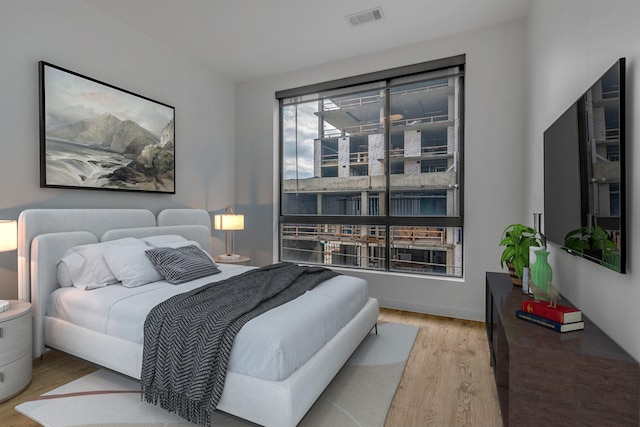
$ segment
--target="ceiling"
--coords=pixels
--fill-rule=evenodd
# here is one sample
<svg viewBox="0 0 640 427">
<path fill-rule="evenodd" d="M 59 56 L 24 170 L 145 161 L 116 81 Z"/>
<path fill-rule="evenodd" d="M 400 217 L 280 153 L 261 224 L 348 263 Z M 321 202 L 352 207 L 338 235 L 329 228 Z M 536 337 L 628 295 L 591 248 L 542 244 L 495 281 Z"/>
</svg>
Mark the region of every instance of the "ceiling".
<svg viewBox="0 0 640 427">
<path fill-rule="evenodd" d="M 257 0 L 84 0 L 89 4 L 231 80 L 239 82 L 311 67 L 320 64 L 471 30 L 522 17 L 527 13 L 529 0 Z M 345 16 L 380 6 L 385 18 L 352 27 Z"/>
</svg>

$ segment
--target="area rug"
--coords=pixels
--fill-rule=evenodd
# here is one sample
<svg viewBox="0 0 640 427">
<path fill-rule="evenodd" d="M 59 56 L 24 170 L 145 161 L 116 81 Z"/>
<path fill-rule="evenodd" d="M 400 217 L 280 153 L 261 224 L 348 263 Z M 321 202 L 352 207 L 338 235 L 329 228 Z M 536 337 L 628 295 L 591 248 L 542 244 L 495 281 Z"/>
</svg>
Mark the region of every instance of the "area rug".
<svg viewBox="0 0 640 427">
<path fill-rule="evenodd" d="M 378 323 L 378 334 L 370 333 L 302 420 L 299 426 L 318 427 L 383 426 L 390 405 L 418 331 L 417 327 L 391 323 Z M 46 393 L 35 400 L 24 402 L 16 407 L 17 411 L 46 427 L 107 427 L 195 426 L 178 416 L 141 401 L 138 381 L 107 370 L 100 370 Z M 216 413 L 211 424 L 217 427 L 237 427 L 251 425 L 240 420 Z"/>
</svg>

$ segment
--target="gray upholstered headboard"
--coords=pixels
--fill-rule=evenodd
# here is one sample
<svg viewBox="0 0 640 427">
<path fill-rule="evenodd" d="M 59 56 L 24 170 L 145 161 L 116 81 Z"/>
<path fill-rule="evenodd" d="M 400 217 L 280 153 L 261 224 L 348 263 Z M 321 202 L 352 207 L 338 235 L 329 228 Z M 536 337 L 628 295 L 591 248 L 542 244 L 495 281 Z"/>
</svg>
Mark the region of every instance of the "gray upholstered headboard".
<svg viewBox="0 0 640 427">
<path fill-rule="evenodd" d="M 151 211 L 143 209 L 30 209 L 22 212 L 18 219 L 18 299 L 32 302 L 34 337 L 34 352 L 43 347 L 42 331 L 48 295 L 58 287 L 56 272 L 58 262 L 70 247 L 78 245 L 127 237 L 143 237 L 165 234 L 177 234 L 198 242 L 205 251 L 210 252 L 211 242 L 211 233 L 210 218 L 207 211 L 195 209 L 167 209 L 159 213 L 157 219 Z"/>
</svg>

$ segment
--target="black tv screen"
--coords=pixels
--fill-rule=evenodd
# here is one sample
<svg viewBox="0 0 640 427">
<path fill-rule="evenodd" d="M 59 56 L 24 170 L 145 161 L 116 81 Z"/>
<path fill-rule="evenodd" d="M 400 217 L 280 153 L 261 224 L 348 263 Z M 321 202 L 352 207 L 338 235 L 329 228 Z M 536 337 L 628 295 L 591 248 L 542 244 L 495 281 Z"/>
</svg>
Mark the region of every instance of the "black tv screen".
<svg viewBox="0 0 640 427">
<path fill-rule="evenodd" d="M 569 252 L 621 273 L 626 272 L 625 235 L 626 228 L 625 217 L 626 206 L 625 187 L 625 59 L 621 58 L 551 125 L 544 133 L 544 230 L 547 241 L 552 242 Z"/>
</svg>

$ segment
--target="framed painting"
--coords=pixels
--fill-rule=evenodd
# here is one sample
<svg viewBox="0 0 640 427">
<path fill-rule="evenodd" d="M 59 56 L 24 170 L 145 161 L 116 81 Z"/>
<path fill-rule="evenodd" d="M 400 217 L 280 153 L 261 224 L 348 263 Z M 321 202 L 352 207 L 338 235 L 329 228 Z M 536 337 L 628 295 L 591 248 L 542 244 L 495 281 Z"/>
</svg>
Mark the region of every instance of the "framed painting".
<svg viewBox="0 0 640 427">
<path fill-rule="evenodd" d="M 40 186 L 45 187 L 166 193 L 175 194 L 175 109 L 170 106 L 45 62 L 39 61 L 40 102 Z"/>
</svg>

